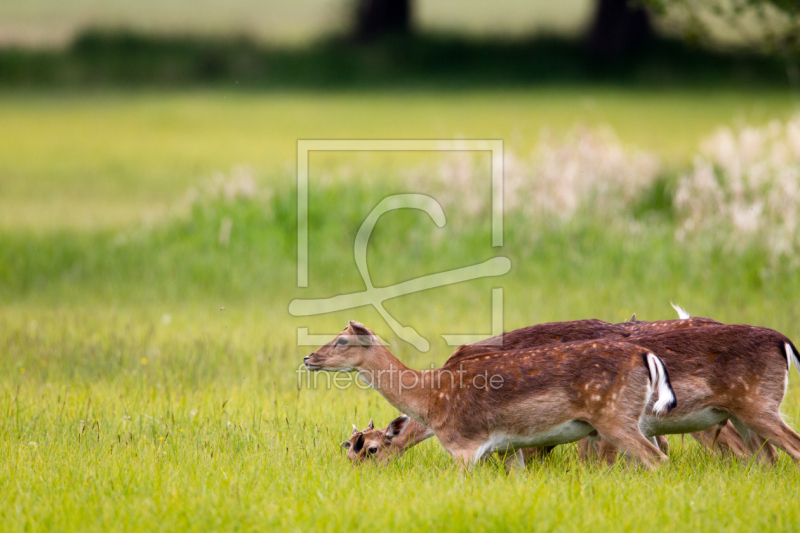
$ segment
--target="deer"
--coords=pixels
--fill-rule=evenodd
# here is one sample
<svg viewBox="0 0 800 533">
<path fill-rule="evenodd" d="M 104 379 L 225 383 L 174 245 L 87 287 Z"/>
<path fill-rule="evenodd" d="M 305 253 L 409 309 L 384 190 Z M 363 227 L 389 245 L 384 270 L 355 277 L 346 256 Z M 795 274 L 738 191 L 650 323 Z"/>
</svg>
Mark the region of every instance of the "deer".
<svg viewBox="0 0 800 533">
<path fill-rule="evenodd" d="M 577 441 L 594 431 L 635 459 L 646 469 L 653 470 L 668 460 L 667 456 L 641 434 L 640 425 L 644 418 L 663 416 L 678 405 L 666 367 L 657 355 L 634 344 L 606 339 L 554 344 L 517 351 L 502 351 L 462 357 L 434 370 L 421 371 L 408 368 L 386 349 L 372 331 L 358 322 L 350 321 L 346 329 L 327 344 L 304 358 L 304 364 L 309 371 L 357 371 L 363 381 L 376 390 L 392 405 L 431 430 L 448 453 L 464 468 L 471 468 L 492 451 L 513 451 L 532 446 L 550 446 Z"/>
<path fill-rule="evenodd" d="M 689 317 L 682 309 L 678 312 L 683 314 L 681 319 L 652 322 L 636 321 L 634 315 L 631 321 L 618 324 L 612 324 L 594 319 L 539 324 L 504 333 L 499 336 L 460 346 L 447 361 L 447 365 L 467 356 L 498 351 L 518 350 L 555 343 L 606 338 L 624 340 L 633 338 L 633 333 L 655 333 L 677 329 L 723 325 L 713 319 Z M 410 438 L 389 440 L 383 438 L 380 430 L 375 430 L 372 422 L 363 432 L 358 432 L 355 426 L 350 438 L 342 443 L 342 447 L 348 450 L 347 457 L 358 464 L 373 457 L 400 457 L 406 449 L 430 437 L 433 433 L 426 433 L 424 425 L 410 419 L 406 425 L 411 434 Z M 708 450 L 718 450 L 740 456 L 745 452 L 743 442 L 732 426 L 726 425 L 720 432 L 717 427 L 704 432 L 691 433 L 693 437 Z M 586 460 L 595 453 L 610 463 L 616 456 L 616 449 L 601 449 L 599 439 L 588 438 L 579 442 L 579 452 L 582 459 Z M 359 456 L 349 450 L 359 439 L 361 433 L 371 442 L 373 446 L 361 450 Z M 542 458 L 548 454 L 552 447 L 525 449 L 525 458 Z M 658 435 L 655 442 L 664 453 L 668 453 L 668 443 L 665 437 Z"/>
<path fill-rule="evenodd" d="M 636 337 L 632 341 L 659 354 L 669 369 L 672 384 L 677 396 L 681 399 L 680 405 L 660 418 L 648 418 L 644 420 L 642 429 L 645 436 L 696 432 L 711 428 L 714 432 L 712 443 L 717 440 L 729 421 L 733 424 L 748 453 L 769 464 L 774 464 L 778 456 L 772 445 L 777 446 L 790 456 L 795 463 L 800 463 L 800 436 L 782 421 L 780 407 L 788 387 L 788 374 L 793 363 L 800 371 L 800 357 L 792 341 L 777 331 L 762 327 L 742 325 L 721 325 L 708 328 L 681 329 Z M 613 443 L 603 443 L 603 454 L 607 460 L 616 455 Z"/>
<path fill-rule="evenodd" d="M 405 451 L 434 435 L 433 431 L 426 426 L 412 420 L 406 414 L 402 414 L 389 423 L 388 427 L 381 429 L 375 429 L 372 418 L 365 429 L 360 431 L 353 424 L 353 431 L 349 439 L 342 442 L 340 446 L 347 451 L 347 456 L 355 465 L 368 460 L 373 460 L 386 464 L 392 459 L 403 455 Z"/>
<path fill-rule="evenodd" d="M 645 420 L 644 432 L 646 436 L 690 432 L 712 449 L 719 444 L 720 435 L 730 432 L 730 453 L 754 455 L 766 464 L 773 464 L 778 457 L 772 443 L 782 449 L 796 461 L 800 460 L 800 437 L 782 421 L 779 410 L 788 382 L 788 373 L 792 363 L 800 369 L 797 350 L 788 338 L 772 329 L 743 325 L 720 325 L 713 328 L 679 329 L 635 338 L 631 341 L 660 354 L 671 373 L 671 382 L 681 402 L 681 406 L 662 417 Z M 599 458 L 609 463 L 616 461 L 617 449 L 612 443 L 591 434 L 579 442 L 581 457 L 588 458 L 595 450 Z"/>
</svg>

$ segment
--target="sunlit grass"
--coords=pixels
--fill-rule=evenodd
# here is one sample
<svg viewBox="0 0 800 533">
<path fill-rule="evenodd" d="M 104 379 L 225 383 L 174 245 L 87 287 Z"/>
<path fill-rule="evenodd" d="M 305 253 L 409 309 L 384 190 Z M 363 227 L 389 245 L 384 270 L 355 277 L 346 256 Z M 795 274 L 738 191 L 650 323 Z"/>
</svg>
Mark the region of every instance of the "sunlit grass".
<svg viewBox="0 0 800 533">
<path fill-rule="evenodd" d="M 561 447 L 544 462 L 530 465 L 527 471 L 506 476 L 501 465 L 490 460 L 465 478 L 433 438 L 387 468 L 351 468 L 338 446 L 353 422 L 364 425 L 369 416 L 384 424 L 396 413 L 373 391 L 298 388 L 295 374 L 296 352 L 237 314 L 230 320 L 195 314 L 192 329 L 184 316 L 164 325 L 154 308 L 112 311 L 103 319 L 103 311 L 55 314 L 33 328 L 30 322 L 11 325 L 4 313 L 2 334 L 7 344 L 29 354 L 26 368 L 3 368 L 0 402 L 5 421 L 0 430 L 0 482 L 4 496 L 0 512 L 7 529 L 60 530 L 201 530 L 211 528 L 334 530 L 401 527 L 491 531 L 498 528 L 518 530 L 540 529 L 565 531 L 588 527 L 620 530 L 672 527 L 722 531 L 753 527 L 794 531 L 800 522 L 793 496 L 800 472 L 785 455 L 774 468 L 708 456 L 690 439 L 671 438 L 671 464 L 652 474 L 621 465 L 612 469 L 580 465 L 574 445 Z M 793 375 L 787 412 L 800 415 L 799 380 Z M 12 319 L 28 312 L 13 308 Z M 115 341 L 115 331 L 127 332 Z"/>
</svg>

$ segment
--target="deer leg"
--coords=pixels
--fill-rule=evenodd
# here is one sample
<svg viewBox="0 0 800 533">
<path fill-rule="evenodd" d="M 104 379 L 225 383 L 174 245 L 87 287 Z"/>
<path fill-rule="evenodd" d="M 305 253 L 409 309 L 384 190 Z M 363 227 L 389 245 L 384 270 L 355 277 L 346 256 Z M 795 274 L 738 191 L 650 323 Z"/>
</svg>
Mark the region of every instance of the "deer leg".
<svg viewBox="0 0 800 533">
<path fill-rule="evenodd" d="M 541 447 L 533 447 L 525 448 L 520 450 L 523 454 L 523 458 L 526 463 L 530 460 L 542 460 L 548 456 L 556 446 L 543 446 Z"/>
<path fill-rule="evenodd" d="M 578 441 L 578 449 L 579 457 L 582 461 L 587 463 L 597 458 L 599 453 L 600 437 L 595 430 L 586 437 Z"/>
<path fill-rule="evenodd" d="M 655 437 L 657 442 L 657 446 L 666 456 L 669 452 L 669 443 L 665 435 L 659 435 Z"/>
<path fill-rule="evenodd" d="M 759 416 L 752 417 L 748 417 L 743 420 L 739 417 L 740 422 L 745 425 L 761 438 L 768 440 L 767 444 L 772 443 L 792 457 L 795 463 L 800 463 L 800 435 L 786 425 L 777 413 L 759 413 Z M 774 463 L 775 458 L 771 457 L 771 464 Z"/>
<path fill-rule="evenodd" d="M 599 438 L 597 443 L 598 457 L 601 462 L 609 466 L 613 466 L 616 461 L 618 453 L 618 447 L 613 444 L 604 438 Z"/>
<path fill-rule="evenodd" d="M 694 432 L 690 434 L 706 451 L 710 452 L 714 451 L 711 445 L 714 437 L 714 428 L 710 428 L 705 430 L 697 432 Z"/>
<path fill-rule="evenodd" d="M 745 443 L 734 428 L 730 421 L 726 420 L 715 427 L 709 428 L 703 431 L 691 433 L 691 436 L 705 449 L 710 452 L 718 452 L 724 455 L 733 455 L 739 457 L 743 456 L 747 451 Z"/>
<path fill-rule="evenodd" d="M 616 461 L 618 451 L 617 447 L 605 439 L 595 434 L 582 439 L 578 442 L 579 456 L 585 462 L 593 461 L 612 466 Z"/>
<path fill-rule="evenodd" d="M 770 443 L 765 441 L 757 432 L 750 429 L 750 426 L 735 416 L 730 420 L 741 437 L 745 447 L 746 455 L 751 456 L 755 456 L 759 462 L 769 465 L 773 465 L 777 458 L 777 454 L 774 448 Z"/>
<path fill-rule="evenodd" d="M 591 422 L 603 438 L 625 453 L 635 457 L 647 470 L 653 470 L 669 459 L 640 432 L 637 421 L 629 421 L 627 424 L 624 416 L 614 420 Z"/>
<path fill-rule="evenodd" d="M 475 465 L 483 459 L 486 454 L 482 454 L 478 456 L 482 443 L 470 442 L 462 442 L 455 446 L 448 446 L 442 443 L 445 448 L 451 455 L 458 465 L 461 471 L 471 471 Z"/>
<path fill-rule="evenodd" d="M 741 457 L 745 452 L 745 445 L 742 439 L 730 421 L 726 421 L 723 426 L 722 422 L 717 441 L 717 448 L 724 454 L 729 454 Z"/>
<path fill-rule="evenodd" d="M 716 429 L 714 433 L 713 439 L 711 444 L 711 448 L 712 452 L 716 449 L 717 443 L 723 427 L 727 424 L 727 420 L 725 420 L 717 425 Z"/>
<path fill-rule="evenodd" d="M 525 457 L 522 449 L 519 450 L 506 452 L 503 457 L 503 461 L 506 473 L 510 473 L 516 470 L 524 470 L 526 466 L 525 461 Z"/>
</svg>

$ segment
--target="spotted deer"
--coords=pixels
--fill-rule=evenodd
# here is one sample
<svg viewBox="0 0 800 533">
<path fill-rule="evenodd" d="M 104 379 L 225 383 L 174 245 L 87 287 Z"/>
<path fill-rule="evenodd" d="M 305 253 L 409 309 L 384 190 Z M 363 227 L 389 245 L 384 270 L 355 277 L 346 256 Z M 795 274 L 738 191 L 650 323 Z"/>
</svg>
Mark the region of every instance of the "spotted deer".
<svg viewBox="0 0 800 533">
<path fill-rule="evenodd" d="M 770 464 L 778 458 L 773 444 L 782 449 L 796 461 L 800 461 L 800 437 L 781 420 L 779 409 L 788 384 L 788 373 L 792 363 L 800 369 L 797 350 L 788 338 L 770 329 L 743 325 L 720 325 L 712 328 L 676 330 L 633 338 L 633 342 L 661 355 L 670 372 L 671 381 L 680 404 L 663 417 L 644 417 L 642 428 L 646 435 L 707 431 L 692 434 L 704 439 L 709 447 L 718 446 L 722 434 L 729 432 L 731 453 L 747 452 Z M 596 450 L 601 458 L 609 462 L 615 459 L 618 450 L 611 442 L 589 438 L 580 443 L 583 453 Z M 738 433 L 731 428 L 729 421 L 736 427 Z"/>
<path fill-rule="evenodd" d="M 691 316 L 682 308 L 672 304 L 680 319 L 653 321 L 637 321 L 635 313 L 629 321 L 613 325 L 596 319 L 548 323 L 523 328 L 502 334 L 502 344 L 499 349 L 506 350 L 533 347 L 555 342 L 567 342 L 599 338 L 626 339 L 635 343 L 635 337 L 685 329 L 700 328 L 724 325 L 720 322 L 709 318 Z M 693 438 L 709 451 L 716 451 L 726 455 L 742 456 L 749 453 L 741 437 L 730 423 L 724 422 L 718 426 L 690 433 Z M 612 463 L 616 456 L 616 450 L 606 444 L 601 446 L 601 440 L 594 434 L 579 442 L 579 454 L 582 459 L 586 460 L 595 453 L 607 463 Z M 469 354 L 485 353 L 497 348 L 496 336 L 476 343 L 460 346 L 450 359 Z M 664 453 L 668 453 L 669 446 L 665 436 L 656 434 L 654 438 L 659 447 Z M 763 456 L 774 456 L 775 451 L 767 441 L 761 448 Z M 540 457 L 547 454 L 549 450 L 531 450 L 526 456 L 533 457 Z"/>
<path fill-rule="evenodd" d="M 639 427 L 644 418 L 662 416 L 677 404 L 664 363 L 656 355 L 633 344 L 607 339 L 557 344 L 517 351 L 495 352 L 460 358 L 436 370 L 418 371 L 405 366 L 382 345 L 372 331 L 357 322 L 350 322 L 346 328 L 330 342 L 303 359 L 308 370 L 358 371 L 361 378 L 395 407 L 432 430 L 442 445 L 460 465 L 471 467 L 490 452 L 512 450 L 533 446 L 549 446 L 576 441 L 595 431 L 640 462 L 645 468 L 652 469 L 667 460 L 666 456 L 641 434 Z M 653 402 L 654 390 L 658 398 Z"/>
<path fill-rule="evenodd" d="M 594 319 L 539 324 L 504 333 L 500 336 L 460 346 L 444 365 L 452 364 L 464 357 L 498 351 L 516 350 L 541 346 L 554 343 L 606 338 L 624 340 L 633 338 L 633 332 L 645 334 L 695 327 L 705 327 L 722 324 L 711 319 L 690 317 L 677 320 L 668 320 L 652 322 L 635 321 L 635 314 L 631 321 L 615 325 Z M 740 437 L 731 426 L 727 425 L 715 438 L 716 427 L 703 432 L 696 432 L 691 435 L 709 450 L 714 449 L 740 455 L 744 452 L 744 446 Z M 414 438 L 394 440 L 390 443 L 379 438 L 372 437 L 373 447 L 379 452 L 374 454 L 364 451 L 359 461 L 379 456 L 402 456 L 401 446 L 410 447 L 421 441 Z M 586 459 L 596 453 L 610 463 L 617 450 L 608 447 L 602 448 L 600 440 L 589 437 L 578 444 L 581 458 Z M 425 435 L 425 426 L 411 419 L 407 426 L 412 435 Z M 531 458 L 545 456 L 553 447 L 525 450 L 525 456 Z M 665 437 L 658 435 L 654 438 L 663 453 L 668 453 L 668 444 Z M 355 430 L 350 440 L 355 443 L 359 436 Z M 348 456 L 352 461 L 356 457 L 348 451 Z M 371 429 L 364 434 L 380 431 Z"/>
<path fill-rule="evenodd" d="M 788 373 L 793 363 L 800 369 L 797 349 L 787 337 L 771 329 L 744 325 L 726 325 L 701 330 L 687 329 L 637 337 L 634 342 L 658 353 L 669 369 L 676 395 L 681 399 L 679 406 L 657 421 L 644 421 L 644 434 L 685 433 L 711 427 L 715 434 L 714 441 L 729 420 L 736 429 L 746 450 L 771 465 L 778 458 L 773 445 L 785 451 L 796 463 L 800 463 L 800 436 L 784 423 L 780 415 L 780 407 L 788 385 Z M 605 442 L 600 446 L 607 460 L 616 455 L 614 444 Z"/>
</svg>

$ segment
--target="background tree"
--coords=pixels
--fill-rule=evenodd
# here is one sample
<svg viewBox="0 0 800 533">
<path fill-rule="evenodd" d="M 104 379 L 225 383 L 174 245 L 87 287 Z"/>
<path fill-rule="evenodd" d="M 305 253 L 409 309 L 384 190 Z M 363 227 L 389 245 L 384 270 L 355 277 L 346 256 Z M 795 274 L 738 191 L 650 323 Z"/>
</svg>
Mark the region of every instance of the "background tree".
<svg viewBox="0 0 800 533">
<path fill-rule="evenodd" d="M 357 0 L 354 11 L 355 17 L 355 38 L 361 41 L 371 41 L 382 37 L 388 34 L 408 34 L 411 29 L 411 19 L 412 11 L 411 0 Z"/>
</svg>

